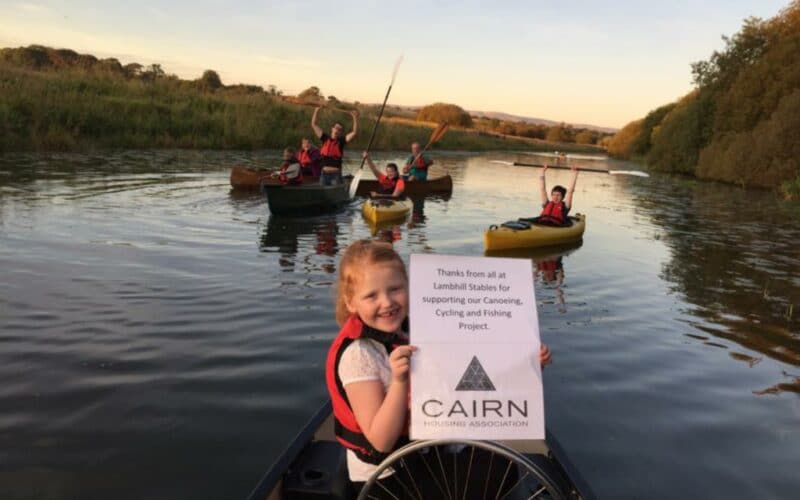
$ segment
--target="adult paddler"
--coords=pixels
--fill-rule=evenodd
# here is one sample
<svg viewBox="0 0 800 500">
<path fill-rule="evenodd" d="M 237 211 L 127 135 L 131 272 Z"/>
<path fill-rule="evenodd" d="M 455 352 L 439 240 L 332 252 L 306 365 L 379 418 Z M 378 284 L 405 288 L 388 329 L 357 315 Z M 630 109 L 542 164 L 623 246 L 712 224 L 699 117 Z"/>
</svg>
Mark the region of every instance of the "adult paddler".
<svg viewBox="0 0 800 500">
<path fill-rule="evenodd" d="M 433 160 L 425 153 L 420 154 L 421 150 L 420 145 L 417 141 L 411 144 L 411 154 L 407 159 L 403 169 L 404 179 L 411 181 L 426 181 L 428 174 L 428 168 L 433 164 Z"/>
<path fill-rule="evenodd" d="M 317 124 L 317 118 L 320 107 L 316 107 L 312 116 L 311 125 L 314 132 L 321 142 L 320 150 L 322 171 L 320 178 L 320 184 L 326 185 L 340 184 L 342 181 L 341 172 L 344 150 L 346 144 L 354 139 L 357 133 L 357 119 L 358 115 L 357 111 L 352 111 L 351 114 L 353 121 L 352 131 L 343 136 L 343 124 L 336 121 L 331 129 L 330 135 L 324 132 Z"/>
</svg>

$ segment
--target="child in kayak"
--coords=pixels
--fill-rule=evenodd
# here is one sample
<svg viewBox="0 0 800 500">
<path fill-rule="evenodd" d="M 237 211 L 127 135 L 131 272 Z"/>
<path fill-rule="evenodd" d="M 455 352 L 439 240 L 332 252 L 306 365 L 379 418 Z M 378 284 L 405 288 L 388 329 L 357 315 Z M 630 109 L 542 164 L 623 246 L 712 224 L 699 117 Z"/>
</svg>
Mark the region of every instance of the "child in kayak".
<svg viewBox="0 0 800 500">
<path fill-rule="evenodd" d="M 386 167 L 386 173 L 381 173 L 369 156 L 368 152 L 364 151 L 362 155 L 370 169 L 378 181 L 379 185 L 379 190 L 370 192 L 371 198 L 392 198 L 396 199 L 402 197 L 405 187 L 405 182 L 399 175 L 398 168 L 395 163 L 388 163 Z"/>
<path fill-rule="evenodd" d="M 283 152 L 283 162 L 280 171 L 271 175 L 273 178 L 278 177 L 282 184 L 302 184 L 303 178 L 301 166 L 295 155 L 295 150 L 292 148 L 286 148 Z"/>
<path fill-rule="evenodd" d="M 556 185 L 551 191 L 549 201 L 547 194 L 545 177 L 548 166 L 545 164 L 540 175 L 540 193 L 542 201 L 542 211 L 539 216 L 530 220 L 535 223 L 554 226 L 570 225 L 570 221 L 568 217 L 568 213 L 571 208 L 574 191 L 578 175 L 578 171 L 577 166 L 573 165 L 571 169 L 573 173 L 569 189 Z"/>
<path fill-rule="evenodd" d="M 376 469 L 378 464 L 392 452 L 408 442 L 408 400 L 410 359 L 417 347 L 409 345 L 405 330 L 409 306 L 409 282 L 404 262 L 389 243 L 361 240 L 349 245 L 341 259 L 336 291 L 336 318 L 341 330 L 329 349 L 326 364 L 326 383 L 332 402 L 337 440 L 347 449 L 347 465 L 350 478 L 358 489 Z M 550 351 L 542 344 L 539 361 L 544 365 L 550 361 Z"/>
</svg>

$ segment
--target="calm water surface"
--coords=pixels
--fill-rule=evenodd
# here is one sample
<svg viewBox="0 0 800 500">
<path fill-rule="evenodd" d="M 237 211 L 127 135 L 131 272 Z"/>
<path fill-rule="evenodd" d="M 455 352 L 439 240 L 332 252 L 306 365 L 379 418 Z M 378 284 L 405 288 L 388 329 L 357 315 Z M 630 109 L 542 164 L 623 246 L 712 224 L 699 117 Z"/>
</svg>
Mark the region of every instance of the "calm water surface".
<svg viewBox="0 0 800 500">
<path fill-rule="evenodd" d="M 535 213 L 537 170 L 493 164 L 489 160 L 533 159 L 527 155 L 457 155 L 437 159 L 437 169 L 455 177 L 453 197 L 425 199 L 406 223 L 373 230 L 363 221 L 357 204 L 336 215 L 302 220 L 272 217 L 262 197 L 235 195 L 228 188 L 229 165 L 278 159 L 275 153 L 126 152 L 94 155 L 4 155 L 0 163 L 0 498 L 242 499 L 325 397 L 323 359 L 335 328 L 331 294 L 339 255 L 352 240 L 373 237 L 392 241 L 403 256 L 418 252 L 482 255 L 481 231 L 489 224 Z M 545 376 L 547 423 L 600 498 L 796 498 L 800 477 L 800 207 L 775 201 L 771 193 L 658 176 L 647 179 L 581 173 L 573 210 L 588 214 L 584 244 L 561 257 L 539 255 L 535 282 L 543 338 L 555 354 Z M 566 183 L 569 172 L 551 172 L 550 181 Z M 592 164 L 636 169 L 628 164 L 586 161 Z M 378 156 L 380 160 L 400 159 L 399 154 Z"/>
</svg>

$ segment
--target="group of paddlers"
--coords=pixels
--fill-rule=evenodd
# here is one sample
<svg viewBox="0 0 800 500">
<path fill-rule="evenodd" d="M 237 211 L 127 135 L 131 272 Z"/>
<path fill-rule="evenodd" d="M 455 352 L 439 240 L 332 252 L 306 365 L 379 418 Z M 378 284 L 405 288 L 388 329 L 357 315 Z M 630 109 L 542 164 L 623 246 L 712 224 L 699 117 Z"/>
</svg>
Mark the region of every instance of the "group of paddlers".
<svg viewBox="0 0 800 500">
<path fill-rule="evenodd" d="M 327 134 L 317 123 L 319 108 L 315 108 L 311 120 L 311 127 L 322 145 L 318 148 L 307 138 L 302 138 L 301 147 L 298 152 L 293 148 L 286 148 L 283 153 L 283 162 L 279 171 L 274 174 L 283 184 L 301 184 L 309 179 L 317 180 L 322 185 L 342 184 L 342 162 L 346 145 L 355 138 L 358 128 L 358 115 L 356 111 L 351 112 L 352 120 L 352 130 L 344 135 L 344 125 L 340 122 L 335 122 Z M 380 172 L 366 151 L 361 155 L 375 176 L 379 184 L 379 191 L 371 193 L 373 197 L 401 197 L 407 181 L 427 181 L 428 169 L 434 163 L 428 154 L 421 152 L 420 144 L 414 141 L 411 145 L 411 153 L 404 164 L 402 176 L 396 163 L 388 163 L 384 172 Z"/>
<path fill-rule="evenodd" d="M 328 134 L 317 123 L 319 107 L 316 107 L 310 123 L 314 133 L 322 145 L 317 149 L 308 138 L 302 138 L 301 149 L 297 152 L 292 148 L 285 148 L 283 155 L 283 163 L 279 171 L 275 175 L 285 184 L 302 184 L 305 178 L 318 179 L 321 185 L 342 184 L 342 164 L 344 151 L 347 144 L 356 137 L 358 126 L 358 111 L 352 111 L 352 130 L 344 135 L 344 124 L 336 121 Z M 430 157 L 420 150 L 420 144 L 414 141 L 411 145 L 411 153 L 404 164 L 402 176 L 396 163 L 388 163 L 383 173 L 379 170 L 366 151 L 361 155 L 378 181 L 379 189 L 370 193 L 372 198 L 399 198 L 403 196 L 406 181 L 426 181 L 429 167 L 434 163 Z M 548 168 L 544 166 L 540 176 L 540 193 L 542 201 L 542 210 L 539 216 L 530 220 L 536 223 L 558 226 L 569 224 L 568 213 L 572 204 L 572 199 L 578 174 L 577 166 L 572 168 L 573 175 L 568 189 L 562 186 L 555 186 L 548 195 L 545 183 L 545 174 Z M 565 160 L 565 154 L 560 154 L 557 163 Z"/>
</svg>

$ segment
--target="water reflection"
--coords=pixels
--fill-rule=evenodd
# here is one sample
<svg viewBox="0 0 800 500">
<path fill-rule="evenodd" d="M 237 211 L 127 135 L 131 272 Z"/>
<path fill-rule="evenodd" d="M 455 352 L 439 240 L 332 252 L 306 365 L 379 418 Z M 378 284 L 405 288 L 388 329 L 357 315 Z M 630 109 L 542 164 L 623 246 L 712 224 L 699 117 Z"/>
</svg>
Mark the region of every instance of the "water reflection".
<svg viewBox="0 0 800 500">
<path fill-rule="evenodd" d="M 800 317 L 794 313 L 795 306 L 800 305 L 800 280 L 797 275 L 800 258 L 800 223 L 790 213 L 781 213 L 791 207 L 776 200 L 767 193 L 747 191 L 711 183 L 685 182 L 659 183 L 657 190 L 646 184 L 637 185 L 633 191 L 637 204 L 645 209 L 658 230 L 653 237 L 662 241 L 670 250 L 670 259 L 662 265 L 661 278 L 673 284 L 672 289 L 696 307 L 680 319 L 705 334 L 731 341 L 775 359 L 800 367 Z M 752 364 L 750 360 L 732 356 L 736 359 Z"/>
<path fill-rule="evenodd" d="M 565 274 L 564 265 L 564 258 L 572 254 L 582 247 L 584 241 L 578 241 L 572 243 L 541 248 L 525 249 L 516 249 L 486 252 L 488 256 L 512 258 L 522 258 L 532 260 L 533 268 L 533 279 L 535 283 L 540 283 L 544 289 L 553 294 L 553 298 L 559 313 L 566 313 L 567 311 L 564 289 Z"/>
<path fill-rule="evenodd" d="M 262 252 L 269 252 L 276 251 L 280 254 L 279 263 L 282 270 L 287 271 L 295 271 L 298 264 L 304 270 L 315 267 L 311 262 L 310 256 L 315 254 L 330 257 L 335 257 L 339 249 L 338 238 L 339 231 L 336 216 L 298 217 L 292 217 L 269 215 L 266 225 L 261 235 L 259 247 Z M 318 265 L 320 270 L 332 274 L 336 269 L 335 264 L 329 260 Z"/>
</svg>

